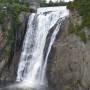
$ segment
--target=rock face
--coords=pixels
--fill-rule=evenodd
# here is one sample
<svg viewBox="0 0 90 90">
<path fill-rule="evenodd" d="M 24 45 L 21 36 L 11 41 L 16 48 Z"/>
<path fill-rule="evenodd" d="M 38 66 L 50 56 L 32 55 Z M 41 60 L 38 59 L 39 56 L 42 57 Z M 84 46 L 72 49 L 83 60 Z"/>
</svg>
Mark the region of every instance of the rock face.
<svg viewBox="0 0 90 90">
<path fill-rule="evenodd" d="M 5 17 L 5 18 L 2 24 L 0 24 L 1 29 L 0 32 L 0 82 L 9 81 L 14 81 L 16 77 L 17 68 L 19 60 L 21 49 L 24 37 L 26 30 L 27 23 L 29 14 L 25 12 L 21 12 L 19 16 L 19 21 L 20 21 L 19 25 L 17 29 L 14 33 L 14 36 L 13 34 L 9 35 L 9 32 L 12 32 L 11 18 L 9 17 Z M 13 37 L 14 38 L 15 39 L 10 39 Z M 12 36 L 12 37 L 10 37 L 8 36 Z M 1 82 L 0 84 L 1 86 Z M 10 41 L 11 40 L 13 41 Z"/>
<path fill-rule="evenodd" d="M 49 90 L 90 90 L 90 42 L 89 40 L 86 44 L 81 41 L 79 37 L 74 34 L 70 34 L 68 31 L 69 23 L 69 19 L 66 19 L 62 24 L 62 28 L 61 26 L 60 31 L 58 34 L 56 40 L 53 45 L 52 48 L 51 52 L 49 56 L 48 62 L 47 73 L 49 88 Z M 16 37 L 13 38 L 15 38 L 11 46 L 9 54 L 6 53 L 7 50 L 8 52 L 8 47 L 7 49 L 6 46 L 6 38 L 5 38 L 3 33 L 2 32 L 3 26 L 7 26 L 4 28 L 7 28 L 9 31 L 11 28 L 11 19 L 9 18 L 5 18 L 4 24 L 0 25 L 0 87 L 2 85 L 1 83 L 5 82 L 4 83 L 3 85 L 9 84 L 10 83 L 5 81 L 10 81 L 11 84 L 14 80 L 15 81 L 17 70 L 18 65 L 21 51 L 22 44 L 26 30 L 26 29 L 28 18 L 29 15 L 27 13 L 23 12 L 22 12 L 19 17 L 20 21 L 20 24 L 18 29 L 16 33 L 15 34 Z M 90 32 L 86 32 L 87 34 L 90 33 Z M 87 31 L 86 29 L 85 31 Z M 4 49 L 6 48 L 6 50 Z"/>
<path fill-rule="evenodd" d="M 59 33 L 56 40 L 53 45 L 49 58 L 48 63 L 47 73 L 49 86 L 50 86 L 50 90 L 90 90 L 90 43 L 88 43 L 84 44 L 80 39 L 79 37 L 73 34 L 69 34 L 68 32 L 69 20 L 66 20 L 63 24 L 63 26 L 61 28 L 62 32 L 59 32 Z M 88 42 L 90 42 L 89 40 Z"/>
</svg>

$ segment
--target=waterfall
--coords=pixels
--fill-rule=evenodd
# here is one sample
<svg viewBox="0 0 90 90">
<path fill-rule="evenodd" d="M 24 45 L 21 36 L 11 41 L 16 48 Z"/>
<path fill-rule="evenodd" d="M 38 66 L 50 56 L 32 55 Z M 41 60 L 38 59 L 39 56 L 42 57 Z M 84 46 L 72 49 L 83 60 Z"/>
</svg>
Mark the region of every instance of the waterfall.
<svg viewBox="0 0 90 90">
<path fill-rule="evenodd" d="M 48 57 L 53 43 L 56 37 L 56 36 L 60 29 L 62 21 L 63 21 L 68 14 L 68 11 L 65 6 L 61 7 L 52 7 L 42 8 L 38 8 L 37 13 L 32 13 L 29 17 L 28 25 L 27 26 L 27 30 L 24 41 L 21 55 L 20 62 L 18 68 L 17 77 L 16 81 L 20 82 L 22 83 L 21 86 L 21 88 L 23 83 L 24 86 L 25 87 L 37 88 L 41 87 L 46 86 L 48 85 L 46 75 L 46 70 Z"/>
</svg>

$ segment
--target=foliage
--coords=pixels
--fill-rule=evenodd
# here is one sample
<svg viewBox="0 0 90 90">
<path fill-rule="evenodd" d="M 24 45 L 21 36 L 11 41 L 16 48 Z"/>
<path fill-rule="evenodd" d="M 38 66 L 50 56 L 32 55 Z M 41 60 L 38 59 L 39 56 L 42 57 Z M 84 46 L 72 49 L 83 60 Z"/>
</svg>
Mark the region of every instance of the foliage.
<svg viewBox="0 0 90 90">
<path fill-rule="evenodd" d="M 67 8 L 69 8 L 71 11 L 73 11 L 75 10 L 78 11 L 79 15 L 82 17 L 82 22 L 80 26 L 78 25 L 77 26 L 74 26 L 74 25 L 70 25 L 71 26 L 71 30 L 69 31 L 71 34 L 72 32 L 74 33 L 80 37 L 82 41 L 84 41 L 86 43 L 87 40 L 90 40 L 89 35 L 87 39 L 84 31 L 81 31 L 84 27 L 88 27 L 90 31 L 90 0 L 74 0 L 73 2 L 70 2 L 67 4 Z M 79 29 L 78 27 L 80 27 Z M 78 28 L 78 29 L 77 28 Z"/>
<path fill-rule="evenodd" d="M 69 2 L 67 6 L 70 10 L 77 10 L 82 17 L 82 23 L 83 25 L 81 26 L 85 27 L 86 27 L 86 26 L 90 28 L 90 0 L 74 0 L 73 2 Z"/>
<path fill-rule="evenodd" d="M 59 1 L 61 2 L 55 2 L 55 3 L 50 0 L 50 2 L 48 3 L 46 3 L 46 0 L 42 0 L 44 1 L 41 1 L 40 5 L 41 7 L 45 7 L 56 6 L 66 6 L 67 4 L 67 2 Z"/>
<path fill-rule="evenodd" d="M 25 3 L 20 3 L 19 0 L 0 0 L 0 23 L 5 16 L 9 16 L 13 18 L 14 20 L 18 21 L 17 18 L 18 20 L 18 16 L 20 12 L 25 11 L 29 11 L 29 5 Z"/>
<path fill-rule="evenodd" d="M 85 44 L 87 42 L 87 38 L 85 32 L 83 31 L 81 31 L 81 26 L 77 25 L 74 25 L 74 24 L 70 22 L 69 29 L 69 33 L 73 33 L 80 37 L 80 38 Z M 88 39 L 89 39 L 89 38 L 88 37 Z"/>
<path fill-rule="evenodd" d="M 6 53 L 9 53 L 11 51 L 11 47 L 13 42 L 14 41 L 16 36 L 15 35 L 18 30 L 18 27 L 20 23 L 19 20 L 19 15 L 22 11 L 27 12 L 29 11 L 29 5 L 26 3 L 22 3 L 18 1 L 20 0 L 0 0 L 0 24 L 4 24 L 5 22 L 4 23 L 5 20 L 4 19 L 9 17 L 11 21 L 11 25 L 12 23 L 11 28 L 9 31 L 6 27 L 5 29 L 5 26 L 2 25 L 3 28 L 4 26 L 4 29 L 2 30 L 4 37 L 6 41 L 6 48 L 5 49 Z"/>
<path fill-rule="evenodd" d="M 7 15 L 3 12 L 0 12 L 0 23 L 4 22 L 3 21 L 3 18 Z"/>
</svg>

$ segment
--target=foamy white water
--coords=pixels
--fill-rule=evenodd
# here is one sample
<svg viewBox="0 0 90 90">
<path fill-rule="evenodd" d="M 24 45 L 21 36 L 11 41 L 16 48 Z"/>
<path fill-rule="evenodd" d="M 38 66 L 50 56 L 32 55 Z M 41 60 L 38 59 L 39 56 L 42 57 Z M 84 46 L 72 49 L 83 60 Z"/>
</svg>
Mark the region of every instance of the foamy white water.
<svg viewBox="0 0 90 90">
<path fill-rule="evenodd" d="M 59 30 L 60 30 L 60 27 L 62 22 L 69 13 L 67 9 L 65 8 L 67 7 L 48 7 L 46 8 L 38 8 L 37 13 L 32 13 L 29 18 L 27 30 L 25 38 L 23 45 L 23 47 L 21 55 L 20 62 L 18 68 L 17 77 L 17 81 L 21 82 L 21 84 L 19 86 L 25 85 L 23 86 L 25 87 L 37 88 L 43 86 L 47 86 L 46 70 L 48 57 L 49 54 L 53 43 Z M 47 50 L 45 51 L 47 52 L 44 56 L 45 48 L 48 36 L 50 39 Z M 52 32 L 52 33 L 50 36 L 49 33 Z"/>
</svg>

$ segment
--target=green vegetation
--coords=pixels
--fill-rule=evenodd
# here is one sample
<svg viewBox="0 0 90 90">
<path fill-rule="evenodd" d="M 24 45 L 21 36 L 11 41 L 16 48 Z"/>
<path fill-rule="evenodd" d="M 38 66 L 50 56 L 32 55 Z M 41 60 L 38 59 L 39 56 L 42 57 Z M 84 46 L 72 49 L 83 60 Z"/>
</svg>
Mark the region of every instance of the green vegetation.
<svg viewBox="0 0 90 90">
<path fill-rule="evenodd" d="M 81 31 L 81 26 L 77 25 L 72 25 L 74 24 L 70 22 L 69 29 L 69 33 L 73 33 L 81 38 L 81 39 L 85 44 L 87 42 L 87 38 L 85 32 L 83 31 Z"/>
<path fill-rule="evenodd" d="M 3 21 L 3 18 L 7 15 L 3 12 L 0 12 L 0 23 L 4 22 Z"/>
<path fill-rule="evenodd" d="M 86 26 L 90 28 L 90 0 L 74 0 L 74 2 L 70 2 L 68 5 L 68 8 L 72 10 L 77 10 L 82 17 L 83 21 L 82 20 L 83 27 Z"/>
<path fill-rule="evenodd" d="M 74 26 L 73 23 L 71 26 L 70 24 L 71 30 L 68 32 L 71 32 L 72 34 L 72 32 L 79 36 L 80 36 L 81 40 L 85 42 L 85 44 L 87 40 L 90 40 L 90 38 L 86 38 L 86 35 L 84 31 L 81 31 L 82 29 L 86 27 L 89 28 L 90 31 L 90 0 L 74 0 L 73 2 L 69 2 L 67 5 L 68 8 L 72 11 L 78 11 L 79 15 L 82 17 L 82 21 L 81 25 Z M 77 30 L 77 28 L 78 28 L 78 29 Z M 88 35 L 88 37 L 89 37 L 89 36 Z"/>
<path fill-rule="evenodd" d="M 58 0 L 57 1 L 56 3 L 55 1 L 55 3 L 50 0 L 50 2 L 48 3 L 46 3 L 46 0 L 42 0 L 40 3 L 41 8 L 42 7 L 46 7 L 57 6 L 66 6 L 67 4 L 67 2 L 63 2 L 63 1 L 58 2 Z"/>
<path fill-rule="evenodd" d="M 19 0 L 0 0 L 0 22 L 2 22 L 2 19 L 7 16 L 9 16 L 13 18 L 11 19 L 17 20 L 18 18 L 18 14 L 19 16 L 20 12 L 24 11 L 28 11 L 29 9 L 29 5 L 25 3 L 20 3 Z"/>
<path fill-rule="evenodd" d="M 20 23 L 19 20 L 19 15 L 22 11 L 27 12 L 29 11 L 29 4 L 27 3 L 19 2 L 19 0 L 0 0 L 0 24 L 2 27 L 2 31 L 4 38 L 4 39 L 6 43 L 5 52 L 8 54 L 10 54 L 12 43 L 14 42 L 16 35 L 15 37 L 17 30 L 18 32 L 18 27 Z M 3 25 L 5 22 L 5 18 L 9 18 L 12 25 L 11 26 L 10 30 L 6 29 L 8 28 Z"/>
</svg>

